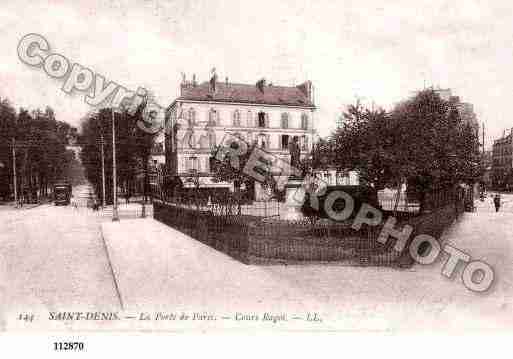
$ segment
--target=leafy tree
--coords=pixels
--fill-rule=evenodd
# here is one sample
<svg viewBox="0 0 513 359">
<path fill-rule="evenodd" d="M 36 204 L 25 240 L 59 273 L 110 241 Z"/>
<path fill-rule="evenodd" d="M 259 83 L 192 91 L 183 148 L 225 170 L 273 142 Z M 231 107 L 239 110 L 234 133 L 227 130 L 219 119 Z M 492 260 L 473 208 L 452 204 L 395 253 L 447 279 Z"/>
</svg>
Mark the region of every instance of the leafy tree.
<svg viewBox="0 0 513 359">
<path fill-rule="evenodd" d="M 0 161 L 2 165 L 0 169 L 0 196 L 5 197 L 10 193 L 13 176 L 12 160 L 13 138 L 15 143 L 17 182 L 17 187 L 21 197 L 31 197 L 34 201 L 36 196 L 48 194 L 49 188 L 53 182 L 66 176 L 66 169 L 70 166 L 73 156 L 65 147 L 69 144 L 70 134 L 76 133 L 76 129 L 64 122 L 56 120 L 54 110 L 47 106 L 43 112 L 39 109 L 30 112 L 22 108 L 17 113 L 7 99 L 3 99 L 0 103 Z"/>
<path fill-rule="evenodd" d="M 461 182 L 472 183 L 479 175 L 479 143 L 475 131 L 462 119 L 458 110 L 453 103 L 442 100 L 439 95 L 432 90 L 424 90 L 411 99 L 398 104 L 389 114 L 380 109 L 374 110 L 366 109 L 359 103 L 349 107 L 344 116 L 345 120 L 330 139 L 332 153 L 330 157 L 333 163 L 342 168 L 352 168 L 358 170 L 362 179 L 380 189 L 386 186 L 397 186 L 407 182 L 409 187 L 419 198 L 423 209 L 426 192 L 449 188 Z"/>
<path fill-rule="evenodd" d="M 322 159 L 328 158 L 328 164 L 334 165 L 338 170 L 355 169 L 359 171 L 360 179 L 364 182 L 373 184 L 378 190 L 398 180 L 392 174 L 394 167 L 394 162 L 390 152 L 391 147 L 397 142 L 394 136 L 394 127 L 389 115 L 382 109 L 366 109 L 359 101 L 354 105 L 350 105 L 343 115 L 344 121 L 331 137 L 318 157 Z"/>
<path fill-rule="evenodd" d="M 12 138 L 15 133 L 16 110 L 7 99 L 0 99 L 0 198 L 7 198 L 10 193 L 10 186 L 12 182 Z"/>
<path fill-rule="evenodd" d="M 143 102 L 133 113 L 126 107 L 120 113 L 114 112 L 116 140 L 116 158 L 118 185 L 124 188 L 125 194 L 131 195 L 135 186 L 138 173 L 143 173 L 144 177 L 143 189 L 146 198 L 148 183 L 148 165 L 155 136 L 140 129 L 137 124 L 142 118 L 142 113 L 147 103 Z M 79 141 L 82 147 L 81 158 L 85 171 L 85 175 L 101 199 L 102 191 L 101 146 L 103 139 L 106 185 L 106 203 L 112 203 L 112 114 L 110 107 L 89 114 L 83 121 Z"/>
</svg>

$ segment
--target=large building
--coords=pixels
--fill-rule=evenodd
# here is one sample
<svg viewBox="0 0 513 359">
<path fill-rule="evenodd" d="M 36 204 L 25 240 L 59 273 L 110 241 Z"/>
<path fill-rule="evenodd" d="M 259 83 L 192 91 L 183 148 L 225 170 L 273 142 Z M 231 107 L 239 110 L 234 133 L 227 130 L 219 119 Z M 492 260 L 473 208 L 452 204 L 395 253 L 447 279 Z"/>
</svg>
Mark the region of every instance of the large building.
<svg viewBox="0 0 513 359">
<path fill-rule="evenodd" d="M 276 86 L 262 79 L 254 84 L 246 84 L 232 83 L 227 80 L 220 83 L 214 73 L 212 80 L 198 84 L 195 79 L 181 82 L 181 95 L 168 107 L 166 115 L 166 126 L 174 128 L 176 135 L 171 137 L 172 131 L 167 131 L 166 144 L 166 164 L 173 174 L 180 176 L 186 185 L 193 182 L 192 175 L 199 179 L 199 187 L 231 186 L 231 184 L 212 182 L 210 164 L 213 149 L 220 144 L 226 134 L 238 135 L 250 143 L 255 143 L 266 151 L 286 161 L 290 161 L 289 144 L 297 136 L 302 158 L 310 152 L 314 134 L 314 115 L 315 109 L 312 83 L 308 81 L 296 86 Z"/>
<path fill-rule="evenodd" d="M 510 131 L 509 135 L 504 134 L 501 138 L 494 140 L 492 155 L 492 184 L 495 189 L 513 189 L 513 127 Z"/>
</svg>

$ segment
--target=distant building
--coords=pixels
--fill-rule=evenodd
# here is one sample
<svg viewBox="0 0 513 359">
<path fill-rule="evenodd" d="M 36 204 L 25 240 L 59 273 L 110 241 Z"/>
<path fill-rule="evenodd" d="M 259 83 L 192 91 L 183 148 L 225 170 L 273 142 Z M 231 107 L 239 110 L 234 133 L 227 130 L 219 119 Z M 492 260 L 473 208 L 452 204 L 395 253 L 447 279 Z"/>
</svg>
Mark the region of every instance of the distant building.
<svg viewBox="0 0 513 359">
<path fill-rule="evenodd" d="M 327 166 L 322 169 L 318 169 L 314 170 L 313 175 L 324 183 L 328 186 L 340 186 L 338 185 L 353 186 L 360 184 L 358 172 L 353 170 L 354 171 L 340 171 L 333 167 Z"/>
<path fill-rule="evenodd" d="M 474 131 L 476 135 L 479 135 L 479 123 L 477 117 L 475 113 L 473 104 L 465 102 L 462 102 L 459 96 L 454 96 L 452 93 L 452 89 L 448 88 L 444 89 L 437 88 L 432 88 L 433 91 L 439 95 L 442 100 L 452 103 L 457 109 L 461 117 L 465 123 L 469 124 Z M 421 91 L 415 91 L 414 95 L 418 94 Z"/>
<path fill-rule="evenodd" d="M 314 136 L 314 115 L 315 109 L 312 83 L 308 81 L 296 86 L 277 86 L 267 82 L 263 79 L 253 84 L 240 84 L 227 81 L 219 82 L 215 73 L 209 81 L 198 84 L 194 78 L 190 81 L 183 80 L 181 87 L 181 95 L 168 107 L 166 115 L 166 126 L 175 127 L 176 135 L 171 137 L 172 131 L 167 131 L 166 144 L 166 164 L 172 173 L 181 177 L 184 184 L 193 184 L 192 174 L 199 177 L 199 187 L 228 187 L 232 189 L 232 184 L 212 182 L 210 169 L 212 151 L 221 141 L 226 134 L 237 135 L 250 143 L 254 143 L 266 151 L 290 163 L 289 146 L 294 137 L 298 138 L 301 157 L 305 156 L 310 152 Z M 263 196 L 257 183 L 255 190 L 257 199 Z"/>
<path fill-rule="evenodd" d="M 483 172 L 482 181 L 485 186 L 486 190 L 492 188 L 493 182 L 493 151 L 489 150 L 488 151 L 484 151 L 482 161 L 483 168 Z"/>
<path fill-rule="evenodd" d="M 509 134 L 495 140 L 494 141 L 492 153 L 492 184 L 495 189 L 513 189 L 513 127 Z"/>
<path fill-rule="evenodd" d="M 76 144 L 69 144 L 71 145 L 66 145 L 66 150 L 72 151 L 74 154 L 76 160 L 80 162 L 81 161 L 80 154 L 81 150 L 81 146 L 80 146 Z"/>
<path fill-rule="evenodd" d="M 161 131 L 156 135 L 153 146 L 151 150 L 151 161 L 153 165 L 161 165 L 165 164 L 165 136 L 164 131 Z"/>
</svg>

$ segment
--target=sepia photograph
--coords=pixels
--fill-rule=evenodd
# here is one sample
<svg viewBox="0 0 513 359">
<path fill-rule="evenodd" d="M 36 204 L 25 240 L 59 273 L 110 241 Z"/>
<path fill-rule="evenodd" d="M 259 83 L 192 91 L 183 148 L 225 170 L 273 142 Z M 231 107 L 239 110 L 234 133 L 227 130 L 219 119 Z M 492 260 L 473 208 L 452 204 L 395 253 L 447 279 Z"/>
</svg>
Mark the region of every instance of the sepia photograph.
<svg viewBox="0 0 513 359">
<path fill-rule="evenodd" d="M 278 1 L 194 0 L 2 0 L 0 7 L 0 301 L 0 333 L 205 333 L 446 333 L 507 332 L 513 329 L 513 122 L 509 115 L 512 71 L 513 7 L 508 1 L 374 1 L 282 0 Z M 48 344 L 53 352 L 85 351 L 88 342 L 62 339 Z"/>
</svg>

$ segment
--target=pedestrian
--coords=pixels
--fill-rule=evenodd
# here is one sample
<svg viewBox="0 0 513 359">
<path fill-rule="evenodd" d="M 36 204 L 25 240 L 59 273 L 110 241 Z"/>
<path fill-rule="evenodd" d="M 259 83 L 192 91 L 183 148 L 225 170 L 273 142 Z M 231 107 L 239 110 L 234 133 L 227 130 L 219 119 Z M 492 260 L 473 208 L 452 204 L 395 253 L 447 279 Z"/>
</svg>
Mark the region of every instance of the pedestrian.
<svg viewBox="0 0 513 359">
<path fill-rule="evenodd" d="M 98 211 L 99 209 L 99 204 L 97 199 L 95 197 L 93 200 L 93 205 L 92 207 L 93 211 Z"/>
<path fill-rule="evenodd" d="M 78 209 L 78 203 L 76 198 L 72 195 L 71 198 L 71 204 L 75 211 L 76 210 Z"/>
<path fill-rule="evenodd" d="M 500 194 L 497 193 L 494 198 L 493 200 L 496 211 L 496 212 L 500 212 L 499 211 L 501 204 L 501 199 Z"/>
</svg>

